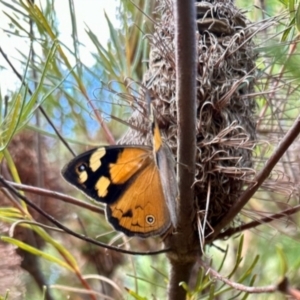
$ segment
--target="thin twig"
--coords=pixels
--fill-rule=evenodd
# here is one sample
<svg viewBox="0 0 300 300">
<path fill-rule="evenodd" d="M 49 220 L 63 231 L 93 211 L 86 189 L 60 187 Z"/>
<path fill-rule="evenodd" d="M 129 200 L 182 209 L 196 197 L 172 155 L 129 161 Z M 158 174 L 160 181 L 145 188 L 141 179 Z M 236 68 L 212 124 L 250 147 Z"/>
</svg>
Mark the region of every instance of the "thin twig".
<svg viewBox="0 0 300 300">
<path fill-rule="evenodd" d="M 13 187 L 1 176 L 0 177 L 0 183 L 5 187 L 13 194 L 23 201 L 32 208 L 38 212 L 48 220 L 59 228 L 63 230 L 71 235 L 76 237 L 80 239 L 98 246 L 100 246 L 107 249 L 112 250 L 126 254 L 137 255 L 155 255 L 167 252 L 171 250 L 166 248 L 164 249 L 155 251 L 143 252 L 132 251 L 123 249 L 102 243 L 98 241 L 93 239 L 77 233 L 71 230 L 55 219 L 55 218 L 48 214 L 39 207 L 36 205 L 26 197 L 21 194 Z"/>
<path fill-rule="evenodd" d="M 229 237 L 233 235 L 249 229 L 252 229 L 256 227 L 264 224 L 269 223 L 275 220 L 292 215 L 299 211 L 300 211 L 300 205 L 296 205 L 295 207 L 287 209 L 278 213 L 265 217 L 261 219 L 244 224 L 238 227 L 232 228 L 230 228 L 218 235 L 218 239 L 221 239 Z"/>
<path fill-rule="evenodd" d="M 59 199 L 67 203 L 73 204 L 78 206 L 89 210 L 103 215 L 104 214 L 104 210 L 100 207 L 87 202 L 82 201 L 78 199 L 61 193 L 49 190 L 42 188 L 40 188 L 23 184 L 19 184 L 11 181 L 5 181 L 9 184 L 19 190 L 20 190 L 34 194 L 45 196 L 41 198 L 44 199 L 44 197 L 51 197 L 57 199 Z"/>
<path fill-rule="evenodd" d="M 226 214 L 214 229 L 214 233 L 209 239 L 208 243 L 211 242 L 217 238 L 221 230 L 228 225 L 241 210 L 262 184 L 267 178 L 270 174 L 272 170 L 299 134 L 300 130 L 300 118 L 299 115 L 293 125 L 286 134 L 276 149 L 268 160 L 263 168 L 256 177 L 253 185 L 249 186 L 245 192 L 241 195 L 237 201 L 232 207 L 230 211 Z"/>
<path fill-rule="evenodd" d="M 240 284 L 232 281 L 226 278 L 221 275 L 216 271 L 213 269 L 203 261 L 199 259 L 199 264 L 206 270 L 206 274 L 209 274 L 215 278 L 223 282 L 236 290 L 238 290 L 249 293 L 272 293 L 276 292 L 278 288 L 277 287 L 276 285 L 272 285 L 261 287 L 251 287 Z"/>
</svg>

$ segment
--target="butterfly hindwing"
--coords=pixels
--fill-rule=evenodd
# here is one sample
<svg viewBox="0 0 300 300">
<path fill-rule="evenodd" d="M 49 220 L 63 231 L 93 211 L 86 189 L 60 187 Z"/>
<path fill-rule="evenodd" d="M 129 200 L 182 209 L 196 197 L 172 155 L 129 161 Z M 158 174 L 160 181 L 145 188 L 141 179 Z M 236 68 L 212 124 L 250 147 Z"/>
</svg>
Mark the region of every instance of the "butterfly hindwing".
<svg viewBox="0 0 300 300">
<path fill-rule="evenodd" d="M 144 237 L 162 234 L 170 227 L 171 223 L 169 212 L 166 204 L 160 179 L 159 171 L 153 160 L 131 180 L 130 188 L 126 189 L 117 201 L 107 206 L 107 218 L 116 230 L 122 231 L 129 236 L 136 235 Z"/>
</svg>

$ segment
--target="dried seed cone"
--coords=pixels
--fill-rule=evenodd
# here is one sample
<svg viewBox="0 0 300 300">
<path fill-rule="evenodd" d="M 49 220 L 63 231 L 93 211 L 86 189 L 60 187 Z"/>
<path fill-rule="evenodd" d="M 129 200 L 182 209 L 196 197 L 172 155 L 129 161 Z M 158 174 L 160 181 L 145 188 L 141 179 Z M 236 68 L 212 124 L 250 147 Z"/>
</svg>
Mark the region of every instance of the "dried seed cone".
<svg viewBox="0 0 300 300">
<path fill-rule="evenodd" d="M 255 56 L 253 48 L 251 25 L 241 12 L 229 1 L 215 1 L 206 2 L 196 2 L 197 14 L 197 44 L 198 50 L 197 79 L 198 83 L 197 96 L 197 148 L 195 186 L 195 206 L 202 221 L 209 200 L 207 219 L 209 226 L 206 225 L 206 235 L 211 233 L 212 229 L 227 212 L 240 195 L 243 187 L 249 178 L 254 172 L 252 168 L 252 152 L 256 137 L 254 118 L 255 102 L 249 95 L 254 91 L 255 62 Z M 160 20 L 155 24 L 155 31 L 150 38 L 151 47 L 149 68 L 144 78 L 144 83 L 149 89 L 157 112 L 156 114 L 162 133 L 166 138 L 167 143 L 176 157 L 177 136 L 175 90 L 176 75 L 175 65 L 174 17 L 171 0 L 158 1 L 157 12 L 160 16 Z M 136 123 L 140 122 L 135 118 Z"/>
</svg>

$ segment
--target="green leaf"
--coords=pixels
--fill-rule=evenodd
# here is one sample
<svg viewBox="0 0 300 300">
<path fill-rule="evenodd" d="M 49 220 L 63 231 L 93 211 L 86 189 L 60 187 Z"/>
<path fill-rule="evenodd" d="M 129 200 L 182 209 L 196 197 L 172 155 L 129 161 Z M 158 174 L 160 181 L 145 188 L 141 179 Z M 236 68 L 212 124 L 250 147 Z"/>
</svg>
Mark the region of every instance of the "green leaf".
<svg viewBox="0 0 300 300">
<path fill-rule="evenodd" d="M 55 257 L 29 245 L 18 240 L 13 238 L 2 236 L 1 235 L 1 240 L 3 241 L 14 245 L 34 255 L 39 256 L 53 263 L 55 263 L 59 265 L 64 268 L 68 269 L 69 271 L 74 272 L 74 269 L 69 266 L 68 264 L 61 260 Z"/>
<path fill-rule="evenodd" d="M 119 69 L 119 71 L 124 71 L 126 75 L 129 72 L 126 72 L 126 63 L 124 63 L 124 55 L 121 55 L 122 51 L 123 48 L 124 50 L 124 44 L 122 44 L 119 38 L 118 32 L 115 28 L 115 27 L 111 22 L 106 13 L 104 14 L 109 28 L 110 33 L 110 37 L 114 47 L 116 56 L 115 61 Z"/>
<path fill-rule="evenodd" d="M 1 207 L 0 210 L 0 219 L 10 220 L 13 222 L 17 220 L 19 220 L 23 218 L 23 214 L 21 213 L 19 209 L 12 207 Z"/>
<path fill-rule="evenodd" d="M 134 291 L 129 289 L 125 287 L 125 289 L 128 293 L 130 295 L 135 299 L 138 300 L 147 300 L 147 298 L 145 297 L 143 297 L 139 295 L 135 292 Z"/>
<path fill-rule="evenodd" d="M 241 235 L 241 236 L 238 248 L 237 253 L 235 264 L 233 269 L 229 275 L 226 277 L 231 278 L 235 273 L 235 272 L 237 269 L 239 265 L 242 260 L 242 256 L 241 258 L 242 252 L 244 239 L 244 235 Z"/>
<path fill-rule="evenodd" d="M 288 270 L 288 265 L 286 256 L 281 246 L 276 246 L 276 251 L 279 259 L 280 269 L 280 273 L 283 278 L 286 274 Z"/>
<path fill-rule="evenodd" d="M 42 104 L 43 102 L 47 97 L 42 98 L 42 100 L 38 102 L 38 98 L 41 93 L 48 68 L 50 65 L 55 55 L 58 46 L 57 43 L 53 43 L 51 48 L 46 59 L 43 71 L 37 87 L 34 92 L 29 102 L 26 104 L 22 118 L 23 118 L 23 125 L 24 125 L 30 120 L 38 106 Z"/>
<path fill-rule="evenodd" d="M 293 25 L 295 22 L 295 16 L 291 21 L 288 27 L 285 29 L 281 38 L 281 42 L 283 42 L 287 41 L 288 38 L 290 33 L 294 27 Z"/>
<path fill-rule="evenodd" d="M 251 276 L 251 274 L 259 259 L 259 255 L 257 255 L 253 261 L 251 265 L 245 272 L 238 281 L 240 283 L 244 281 L 250 276 Z"/>
<path fill-rule="evenodd" d="M 295 24 L 298 31 L 299 33 L 300 29 L 300 5 L 298 5 L 296 10 L 295 19 Z"/>
<path fill-rule="evenodd" d="M 294 13 L 295 9 L 295 1 L 293 0 L 289 0 L 288 3 L 289 12 L 292 14 Z"/>
<path fill-rule="evenodd" d="M 213 282 L 210 286 L 209 295 L 208 300 L 212 300 L 215 299 L 215 285 Z"/>
<path fill-rule="evenodd" d="M 9 151 L 7 150 L 9 149 L 5 149 L 3 152 L 5 158 L 9 169 L 12 175 L 13 179 L 16 183 L 21 183 L 21 179 L 20 178 L 15 164 L 12 157 L 11 156 Z M 21 192 L 22 194 L 24 193 L 22 192 Z"/>
<path fill-rule="evenodd" d="M 254 275 L 253 276 L 251 279 L 249 286 L 253 286 L 256 278 L 258 276 Z M 249 294 L 250 293 L 245 293 L 245 294 L 241 300 L 246 300 L 248 298 Z"/>
<path fill-rule="evenodd" d="M 25 105 L 25 98 L 22 99 L 20 94 L 18 94 L 13 102 L 9 107 L 10 107 L 10 109 L 3 121 L 0 125 L 1 133 L 0 147 L 0 151 L 3 151 L 7 146 L 12 138 L 18 127 L 22 114 L 23 109 Z"/>
</svg>

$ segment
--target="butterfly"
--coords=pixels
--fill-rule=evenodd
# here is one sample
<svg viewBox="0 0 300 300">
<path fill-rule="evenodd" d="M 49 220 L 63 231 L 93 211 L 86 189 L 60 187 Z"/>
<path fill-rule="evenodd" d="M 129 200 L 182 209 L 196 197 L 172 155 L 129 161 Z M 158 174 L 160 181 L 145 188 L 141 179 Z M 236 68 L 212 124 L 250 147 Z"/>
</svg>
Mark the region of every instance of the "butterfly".
<svg viewBox="0 0 300 300">
<path fill-rule="evenodd" d="M 143 238 L 164 234 L 171 226 L 176 227 L 177 222 L 176 211 L 177 183 L 174 168 L 173 157 L 168 147 L 163 143 L 162 138 L 157 122 L 153 120 L 152 125 L 153 143 L 152 147 L 139 145 L 127 145 L 101 146 L 83 153 L 72 160 L 63 168 L 62 174 L 66 181 L 72 184 L 91 198 L 95 200 L 106 204 L 106 217 L 108 221 L 117 231 L 121 231 L 128 236 L 137 236 Z"/>
</svg>

